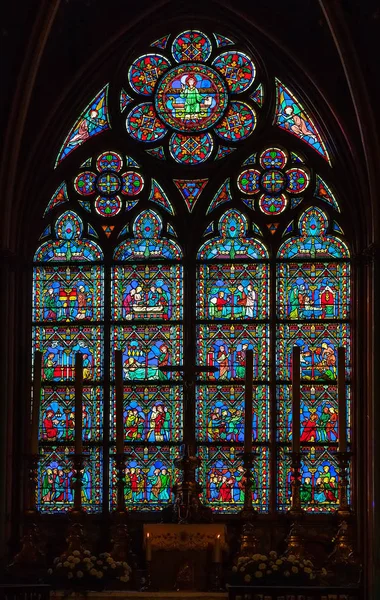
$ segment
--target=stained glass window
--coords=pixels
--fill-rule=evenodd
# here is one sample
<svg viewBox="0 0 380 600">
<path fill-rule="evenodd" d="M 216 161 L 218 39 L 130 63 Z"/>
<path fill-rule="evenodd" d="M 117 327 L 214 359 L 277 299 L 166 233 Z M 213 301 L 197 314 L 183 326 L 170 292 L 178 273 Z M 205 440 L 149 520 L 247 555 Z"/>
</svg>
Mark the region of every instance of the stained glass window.
<svg viewBox="0 0 380 600">
<path fill-rule="evenodd" d="M 83 474 L 82 505 L 90 513 L 115 508 L 117 500 L 115 453 L 116 433 L 115 350 L 122 350 L 124 444 L 128 457 L 125 466 L 124 493 L 127 506 L 132 511 L 158 511 L 172 499 L 172 488 L 180 473 L 175 466 L 184 437 L 184 426 L 191 427 L 201 465 L 198 471 L 204 501 L 220 514 L 238 513 L 244 502 L 244 484 L 241 454 L 245 436 L 251 436 L 256 455 L 253 473 L 253 504 L 261 514 L 287 511 L 290 505 L 292 479 L 289 455 L 292 439 L 291 376 L 292 349 L 296 344 L 301 350 L 301 502 L 308 513 L 330 513 L 337 508 L 339 476 L 336 457 L 338 443 L 337 348 L 346 348 L 347 436 L 351 444 L 352 413 L 351 282 L 349 245 L 344 237 L 338 187 L 334 179 L 335 158 L 326 131 L 295 85 L 281 82 L 253 50 L 234 37 L 217 32 L 189 29 L 159 32 L 138 55 L 130 55 L 115 82 L 105 85 L 76 117 L 58 153 L 34 259 L 32 349 L 43 352 L 39 431 L 40 456 L 37 501 L 40 511 L 53 514 L 67 511 L 73 503 L 73 454 L 75 441 L 75 354 L 83 353 L 82 434 L 86 458 Z M 245 351 L 253 350 L 253 400 L 252 433 L 244 430 Z M 185 390 L 194 420 L 184 419 L 182 366 L 207 368 Z"/>
</svg>

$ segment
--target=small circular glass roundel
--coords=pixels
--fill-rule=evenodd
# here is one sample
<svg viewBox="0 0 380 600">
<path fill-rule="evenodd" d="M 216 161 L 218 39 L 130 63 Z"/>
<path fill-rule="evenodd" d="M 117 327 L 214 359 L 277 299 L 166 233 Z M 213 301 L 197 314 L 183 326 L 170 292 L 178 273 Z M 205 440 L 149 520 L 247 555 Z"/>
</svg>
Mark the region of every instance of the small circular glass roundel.
<svg viewBox="0 0 380 600">
<path fill-rule="evenodd" d="M 126 127 L 129 134 L 136 140 L 144 142 L 154 142 L 163 138 L 167 132 L 166 128 L 163 124 L 157 117 L 156 111 L 151 103 L 142 103 L 132 109 L 126 120 Z"/>
<path fill-rule="evenodd" d="M 121 188 L 121 181 L 119 176 L 114 172 L 102 172 L 98 177 L 96 183 L 96 187 L 99 193 L 103 196 L 111 196 L 117 193 Z"/>
<path fill-rule="evenodd" d="M 74 180 L 74 187 L 77 192 L 82 195 L 85 196 L 91 195 L 94 191 L 94 187 L 96 176 L 93 172 L 89 171 L 84 171 L 77 176 Z"/>
<path fill-rule="evenodd" d="M 200 164 L 208 159 L 212 152 L 213 148 L 213 143 L 212 136 L 208 133 L 204 133 L 198 136 L 189 136 L 177 133 L 176 133 L 171 136 L 169 146 L 170 152 L 173 158 L 179 163 L 190 165 Z"/>
<path fill-rule="evenodd" d="M 213 68 L 197 63 L 185 63 L 170 69 L 162 78 L 157 87 L 155 98 L 155 107 L 158 115 L 162 121 L 176 130 L 185 133 L 198 132 L 206 130 L 216 123 L 224 114 L 228 101 L 227 89 L 221 76 Z"/>
<path fill-rule="evenodd" d="M 285 165 L 287 160 L 287 156 L 285 152 L 277 148 L 267 148 L 260 156 L 260 164 L 264 169 L 271 168 L 275 168 L 282 169 Z"/>
<path fill-rule="evenodd" d="M 134 196 L 138 194 L 142 191 L 144 184 L 144 180 L 140 174 L 133 171 L 128 171 L 122 175 L 122 193 L 129 196 Z"/>
<path fill-rule="evenodd" d="M 268 193 L 272 194 L 276 194 L 283 190 L 286 184 L 286 180 L 284 174 L 276 169 L 271 169 L 264 172 L 261 177 L 261 185 Z"/>
<path fill-rule="evenodd" d="M 214 60 L 212 64 L 218 71 L 222 73 L 225 78 L 232 93 L 241 93 L 247 90 L 253 83 L 255 76 L 255 67 L 251 59 L 245 53 L 234 51 L 229 51 L 220 55 Z"/>
<path fill-rule="evenodd" d="M 176 62 L 191 61 L 207 61 L 211 54 L 212 46 L 209 38 L 203 33 L 197 30 L 189 30 L 181 33 L 175 38 L 172 44 L 172 53 Z"/>
<path fill-rule="evenodd" d="M 287 199 L 285 194 L 281 194 L 277 196 L 268 196 L 264 193 L 259 200 L 259 206 L 262 212 L 268 215 L 276 215 L 281 213 L 285 210 L 287 203 Z"/>
<path fill-rule="evenodd" d="M 122 158 L 119 154 L 111 151 L 102 153 L 97 159 L 96 164 L 97 169 L 99 172 L 105 170 L 111 171 L 111 170 L 115 171 L 119 171 L 121 168 L 123 163 Z"/>
<path fill-rule="evenodd" d="M 98 196 L 95 201 L 95 210 L 103 217 L 112 217 L 117 215 L 121 211 L 122 203 L 119 196 L 110 197 L 112 198 Z"/>
<path fill-rule="evenodd" d="M 309 182 L 309 178 L 308 174 L 305 170 L 298 168 L 292 168 L 286 171 L 287 181 L 287 191 L 289 192 L 298 194 L 305 190 Z"/>
<path fill-rule="evenodd" d="M 128 74 L 129 82 L 133 90 L 138 93 L 144 95 L 149 95 L 153 93 L 156 82 L 163 72 L 171 66 L 169 60 L 163 56 L 158 54 L 147 54 L 136 59 L 131 66 Z"/>
<path fill-rule="evenodd" d="M 240 191 L 248 195 L 257 193 L 260 189 L 259 186 L 260 172 L 254 169 L 245 169 L 239 176 L 237 181 L 237 185 Z"/>
</svg>

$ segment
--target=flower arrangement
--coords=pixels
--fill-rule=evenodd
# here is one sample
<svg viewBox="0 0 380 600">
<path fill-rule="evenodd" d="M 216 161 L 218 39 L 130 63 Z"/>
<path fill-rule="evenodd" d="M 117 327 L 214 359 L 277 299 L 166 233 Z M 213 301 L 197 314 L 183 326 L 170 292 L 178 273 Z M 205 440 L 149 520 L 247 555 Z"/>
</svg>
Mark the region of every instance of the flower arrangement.
<svg viewBox="0 0 380 600">
<path fill-rule="evenodd" d="M 300 559 L 293 555 L 283 556 L 278 556 L 277 552 L 271 551 L 268 555 L 258 554 L 245 557 L 239 557 L 236 564 L 232 569 L 233 575 L 232 579 L 234 584 L 243 585 L 275 585 L 279 584 L 314 585 L 319 582 L 319 578 L 324 578 L 327 574 L 324 568 L 319 572 L 310 559 Z"/>
<path fill-rule="evenodd" d="M 131 569 L 127 562 L 115 561 L 108 552 L 95 556 L 88 549 L 83 552 L 76 550 L 68 555 L 64 554 L 54 559 L 53 565 L 48 571 L 48 575 L 51 583 L 54 588 L 69 588 L 73 590 L 78 589 L 87 590 L 104 588 L 115 582 L 127 583 L 130 579 Z"/>
</svg>

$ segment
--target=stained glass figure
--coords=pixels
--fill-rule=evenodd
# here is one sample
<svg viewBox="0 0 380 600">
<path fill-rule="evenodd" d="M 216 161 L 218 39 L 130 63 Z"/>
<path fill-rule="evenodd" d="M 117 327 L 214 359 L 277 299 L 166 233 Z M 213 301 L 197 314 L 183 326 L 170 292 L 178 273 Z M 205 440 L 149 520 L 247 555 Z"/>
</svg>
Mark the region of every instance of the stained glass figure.
<svg viewBox="0 0 380 600">
<path fill-rule="evenodd" d="M 136 59 L 129 68 L 128 77 L 129 83 L 132 89 L 139 94 L 146 95 L 152 94 L 157 81 L 162 74 L 171 66 L 169 60 L 160 54 L 147 54 Z"/>
<path fill-rule="evenodd" d="M 73 472 L 72 461 L 70 455 L 74 453 L 74 447 L 59 446 L 45 447 L 41 446 L 40 451 L 40 457 L 38 468 L 37 507 L 41 513 L 57 514 L 64 513 L 73 508 L 74 498 L 75 476 Z M 102 508 L 103 484 L 102 486 L 101 450 L 93 447 L 82 471 L 82 489 L 81 498 L 83 510 L 88 513 L 94 513 L 101 512 Z"/>
<path fill-rule="evenodd" d="M 324 142 L 321 135 L 317 129 L 314 123 L 299 101 L 289 89 L 276 78 L 276 108 L 275 113 L 276 125 L 294 135 L 305 142 L 315 150 L 331 164 L 330 158 Z"/>
<path fill-rule="evenodd" d="M 340 212 L 340 208 L 338 203 L 332 191 L 328 186 L 318 174 L 316 174 L 316 188 L 314 193 L 315 197 L 333 207 L 336 211 Z"/>
<path fill-rule="evenodd" d="M 45 210 L 43 215 L 44 217 L 54 208 L 64 203 L 69 201 L 67 190 L 67 186 L 66 182 L 62 182 L 54 193 L 49 202 Z"/>
<path fill-rule="evenodd" d="M 157 148 L 147 149 L 146 148 L 145 152 L 156 158 L 160 160 L 166 160 L 165 152 L 163 146 L 158 146 Z"/>
<path fill-rule="evenodd" d="M 35 255 L 34 260 L 39 262 L 56 261 L 87 261 L 100 260 L 104 257 L 99 247 L 95 242 L 84 239 L 82 241 L 83 226 L 82 222 L 78 216 L 72 211 L 67 211 L 56 221 L 55 228 L 56 240 L 46 242 L 40 246 Z"/>
<path fill-rule="evenodd" d="M 220 236 L 205 242 L 201 247 L 198 253 L 198 258 L 202 260 L 216 259 L 220 258 L 233 260 L 243 258 L 263 259 L 268 258 L 268 252 L 264 244 L 260 241 L 245 237 L 248 229 L 246 218 L 241 213 L 234 209 L 231 209 L 222 216 L 219 222 L 219 228 Z"/>
<path fill-rule="evenodd" d="M 239 51 L 227 51 L 216 58 L 212 64 L 225 78 L 232 93 L 241 93 L 246 91 L 252 84 L 255 78 L 256 70 L 252 60 L 245 54 Z"/>
<path fill-rule="evenodd" d="M 175 38 L 172 44 L 172 54 L 176 62 L 191 61 L 196 61 L 200 62 L 207 61 L 211 54 L 212 48 L 211 42 L 205 34 L 196 30 L 186 30 Z"/>
<path fill-rule="evenodd" d="M 236 148 L 231 146 L 226 146 L 220 145 L 215 156 L 214 160 L 219 160 L 224 158 L 229 155 L 236 150 Z"/>
<path fill-rule="evenodd" d="M 235 43 L 234 41 L 229 38 L 225 36 L 220 35 L 220 34 L 215 33 L 213 34 L 218 48 L 223 47 L 230 45 L 234 45 Z"/>
<path fill-rule="evenodd" d="M 157 113 L 165 124 L 180 132 L 187 133 L 204 131 L 219 121 L 227 108 L 228 100 L 228 94 L 225 82 L 219 73 L 209 66 L 197 63 L 184 63 L 167 71 L 161 79 L 157 87 L 155 95 L 155 105 Z"/>
<path fill-rule="evenodd" d="M 159 367 L 182 364 L 182 327 L 178 325 L 171 325 L 167 324 L 159 325 L 150 324 L 149 328 L 146 323 L 138 325 L 139 324 L 112 327 L 111 337 L 113 348 L 123 350 L 123 375 L 125 381 L 154 381 L 158 382 L 170 379 L 180 379 L 179 372 L 162 372 Z M 114 368 L 112 359 L 112 374 Z"/>
<path fill-rule="evenodd" d="M 269 268 L 267 263 L 245 264 L 230 264 L 224 263 L 210 263 L 198 266 L 198 281 L 199 288 L 197 302 L 197 318 L 201 319 L 218 320 L 247 320 L 268 318 L 269 314 Z"/>
<path fill-rule="evenodd" d="M 338 415 L 339 411 L 338 404 L 336 383 L 324 384 L 314 382 L 313 384 L 301 385 L 301 392 L 300 441 L 305 444 L 339 444 Z M 292 416 L 291 385 L 286 385 L 277 386 L 278 425 L 277 432 L 277 441 L 290 443 L 292 437 Z M 346 385 L 347 407 L 347 440 L 351 441 L 351 411 L 350 386 Z"/>
<path fill-rule="evenodd" d="M 182 257 L 182 253 L 177 243 L 169 239 L 161 238 L 162 226 L 162 222 L 157 213 L 151 210 L 146 210 L 139 214 L 133 223 L 133 229 L 134 239 L 130 239 L 123 242 L 117 247 L 114 253 L 114 258 L 118 260 L 127 260 L 131 257 L 142 260 L 164 258 L 177 260 Z"/>
<path fill-rule="evenodd" d="M 75 353 L 83 353 L 83 377 L 85 381 L 101 380 L 103 372 L 103 349 L 102 328 L 95 326 L 74 324 L 69 327 L 63 325 L 35 326 L 33 333 L 33 346 L 35 350 L 40 350 L 43 354 L 43 380 L 47 382 L 58 382 L 62 380 L 74 380 L 75 370 Z M 63 308 L 68 314 L 73 302 L 71 294 L 63 290 L 64 296 L 60 302 L 67 305 Z"/>
<path fill-rule="evenodd" d="M 187 207 L 190 213 L 193 210 L 195 205 L 198 200 L 200 195 L 204 189 L 208 182 L 208 179 L 185 180 L 179 179 L 174 179 L 173 181 L 185 201 Z"/>
<path fill-rule="evenodd" d="M 114 226 L 112 225 L 102 225 L 102 228 L 107 238 L 109 238 L 113 232 L 114 228 Z"/>
<path fill-rule="evenodd" d="M 279 224 L 278 222 L 273 222 L 275 223 L 271 223 L 267 224 L 267 226 L 269 231 L 272 235 L 275 234 L 278 228 Z"/>
<path fill-rule="evenodd" d="M 161 49 L 165 49 L 167 45 L 168 41 L 170 37 L 170 34 L 161 37 L 155 41 L 150 44 L 152 47 L 156 47 Z"/>
<path fill-rule="evenodd" d="M 51 226 L 49 225 L 45 227 L 45 228 L 41 234 L 39 238 L 39 240 L 41 240 L 51 235 Z"/>
<path fill-rule="evenodd" d="M 153 104 L 149 103 L 144 103 L 136 106 L 129 114 L 126 121 L 126 128 L 131 137 L 139 141 L 146 142 L 153 142 L 161 139 L 167 134 L 167 129 L 157 117 Z"/>
<path fill-rule="evenodd" d="M 230 178 L 228 178 L 220 187 L 214 196 L 206 212 L 208 214 L 221 205 L 232 200 L 231 190 L 230 183 Z"/>
<path fill-rule="evenodd" d="M 248 168 L 250 169 L 246 169 L 238 176 L 237 183 L 239 190 L 248 195 L 257 193 L 260 189 L 259 183 L 260 179 L 260 172 L 256 169 Z"/>
<path fill-rule="evenodd" d="M 219 137 L 225 140 L 234 142 L 246 139 L 253 131 L 256 125 L 256 116 L 254 110 L 246 103 L 234 101 L 229 104 L 226 114 L 221 121 L 215 128 L 215 131 Z"/>
<path fill-rule="evenodd" d="M 255 90 L 250 96 L 250 99 L 256 103 L 260 108 L 262 108 L 264 100 L 264 91 L 263 86 L 264 85 L 260 84 L 259 85 Z"/>
<path fill-rule="evenodd" d="M 126 462 L 124 484 L 124 496 L 127 510 L 140 511 L 160 511 L 170 501 L 172 493 L 172 487 L 177 480 L 179 475 L 178 471 L 174 466 L 174 461 L 179 458 L 178 448 L 163 445 L 159 446 L 146 446 L 128 447 L 128 461 Z M 117 472 L 115 463 L 111 460 L 110 479 L 110 501 L 111 507 L 115 508 L 117 504 Z"/>
<path fill-rule="evenodd" d="M 74 386 L 65 384 L 58 384 L 53 387 L 47 384 L 42 387 L 39 429 L 39 439 L 42 444 L 48 442 L 61 444 L 74 443 L 75 439 L 75 391 Z M 103 391 L 101 387 L 84 387 L 83 392 L 82 419 L 82 442 L 98 442 L 102 440 L 103 417 Z"/>
<path fill-rule="evenodd" d="M 149 197 L 149 201 L 153 202 L 163 208 L 172 215 L 175 215 L 174 210 L 172 205 L 167 196 L 162 188 L 155 179 L 152 179 L 151 185 L 151 189 Z"/>
<path fill-rule="evenodd" d="M 278 252 L 278 258 L 349 258 L 349 252 L 345 243 L 335 236 L 327 234 L 328 220 L 326 215 L 323 211 L 316 207 L 311 207 L 304 212 L 299 221 L 300 237 L 290 238 L 283 243 Z"/>
<path fill-rule="evenodd" d="M 178 133 L 174 133 L 171 137 L 169 144 L 170 153 L 176 162 L 188 165 L 195 165 L 206 161 L 211 155 L 213 148 L 213 141 L 212 136 L 208 133 L 204 133 L 198 136 L 189 136 Z"/>
<path fill-rule="evenodd" d="M 179 320 L 183 318 L 182 312 L 183 298 L 182 277 L 182 266 L 175 264 L 159 264 L 155 263 L 150 265 L 141 264 L 131 265 L 116 265 L 113 270 L 111 282 L 111 296 L 113 309 L 112 314 L 115 321 L 147 320 L 164 321 Z"/>
<path fill-rule="evenodd" d="M 90 138 L 110 128 L 110 124 L 108 114 L 108 84 L 102 88 L 102 89 L 85 109 L 70 131 L 63 144 L 59 152 L 55 163 L 55 167 L 78 146 L 82 144 Z"/>
<path fill-rule="evenodd" d="M 347 319 L 349 315 L 350 281 L 349 265 L 341 262 L 326 262 L 314 261 L 309 263 L 303 262 L 281 263 L 277 265 L 277 308 L 279 318 L 312 320 L 339 319 Z"/>
<path fill-rule="evenodd" d="M 34 272 L 33 296 L 34 300 L 33 313 L 33 322 L 64 322 L 80 323 L 86 321 L 99 321 L 104 318 L 103 309 L 104 305 L 103 290 L 103 268 L 89 264 L 78 266 L 56 265 L 50 264 L 42 266 L 35 266 Z"/>
<path fill-rule="evenodd" d="M 211 385 L 197 387 L 197 404 L 196 408 L 197 418 L 197 439 L 201 442 L 229 442 L 244 443 L 244 385 Z M 269 437 L 269 390 L 267 386 L 259 385 L 253 388 L 252 438 L 254 442 L 260 441 L 265 442 Z"/>
<path fill-rule="evenodd" d="M 318 445 L 311 447 L 308 453 L 302 455 L 301 468 L 301 480 L 300 495 L 302 508 L 309 513 L 334 513 L 338 508 L 338 498 L 339 472 L 335 453 L 337 449 L 336 447 L 325 448 Z M 289 456 L 286 456 L 283 449 L 280 449 L 278 459 L 278 475 L 279 479 L 278 488 L 278 510 L 283 511 L 289 508 L 291 495 L 292 475 Z M 350 499 L 350 488 L 348 495 Z"/>
<path fill-rule="evenodd" d="M 178 237 L 176 232 L 173 227 L 170 223 L 167 223 L 167 233 L 175 237 Z"/>
<path fill-rule="evenodd" d="M 124 437 L 126 442 L 154 442 L 159 443 L 180 442 L 182 438 L 182 390 L 180 386 L 157 385 L 138 385 L 124 387 L 124 409 L 123 413 L 124 429 Z M 116 439 L 116 406 L 114 389 L 112 389 L 110 418 L 111 438 Z"/>
<path fill-rule="evenodd" d="M 126 93 L 124 89 L 122 89 L 120 93 L 120 112 L 123 112 L 128 105 L 133 101 L 133 98 Z"/>
<path fill-rule="evenodd" d="M 201 461 L 200 482 L 203 488 L 203 500 L 209 504 L 215 513 L 237 513 L 242 509 L 244 501 L 244 471 L 240 454 L 244 448 L 231 446 L 219 446 L 215 447 L 202 447 L 198 450 Z M 252 473 L 252 498 L 254 508 L 259 512 L 268 512 L 269 494 L 269 459 L 267 447 L 254 448 L 259 452 Z"/>
</svg>

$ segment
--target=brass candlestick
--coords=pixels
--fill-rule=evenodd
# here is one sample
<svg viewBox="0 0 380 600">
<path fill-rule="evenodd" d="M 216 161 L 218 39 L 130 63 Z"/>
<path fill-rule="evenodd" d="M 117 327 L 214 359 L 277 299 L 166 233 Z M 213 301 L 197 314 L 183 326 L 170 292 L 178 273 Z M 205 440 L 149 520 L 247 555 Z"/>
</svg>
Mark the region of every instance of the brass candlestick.
<svg viewBox="0 0 380 600">
<path fill-rule="evenodd" d="M 302 528 L 299 522 L 302 518 L 304 514 L 301 504 L 300 492 L 301 482 L 301 453 L 293 450 L 290 454 L 291 458 L 292 480 L 291 486 L 292 490 L 291 502 L 291 506 L 287 512 L 288 517 L 292 520 L 292 522 L 289 533 L 285 541 L 287 544 L 284 556 L 293 555 L 299 558 L 305 557 L 306 554 L 304 546 L 304 541 L 302 532 Z"/>
<path fill-rule="evenodd" d="M 339 506 L 337 513 L 338 518 L 342 521 L 350 519 L 351 515 L 351 509 L 348 502 L 348 483 L 349 485 L 348 473 L 350 458 L 353 454 L 350 452 L 343 451 L 338 451 L 336 454 L 338 462 L 339 475 L 338 494 L 338 500 Z"/>
<path fill-rule="evenodd" d="M 115 459 L 117 472 L 117 506 L 115 511 L 113 511 L 113 529 L 111 543 L 112 545 L 111 554 L 115 561 L 126 561 L 131 555 L 129 547 L 129 537 L 127 524 L 128 516 L 128 512 L 126 508 L 124 490 L 125 466 L 126 458 L 124 453 L 117 453 L 114 455 Z"/>
<path fill-rule="evenodd" d="M 254 458 L 258 454 L 255 452 L 245 452 L 237 456 L 243 457 L 244 477 L 244 506 L 240 514 L 242 525 L 240 539 L 240 547 L 238 556 L 249 556 L 257 553 L 258 549 L 259 543 L 255 535 L 255 523 L 257 516 L 257 512 L 253 507 L 253 500 L 252 496 L 253 482 L 252 472 L 253 468 Z"/>
<path fill-rule="evenodd" d="M 68 556 L 76 550 L 82 553 L 87 549 L 86 541 L 84 531 L 84 524 L 85 512 L 82 507 L 82 482 L 84 463 L 86 455 L 82 453 L 75 453 L 70 456 L 72 460 L 74 475 L 74 506 L 69 512 L 69 525 L 66 539 L 67 547 L 61 556 L 63 557 Z"/>
</svg>

